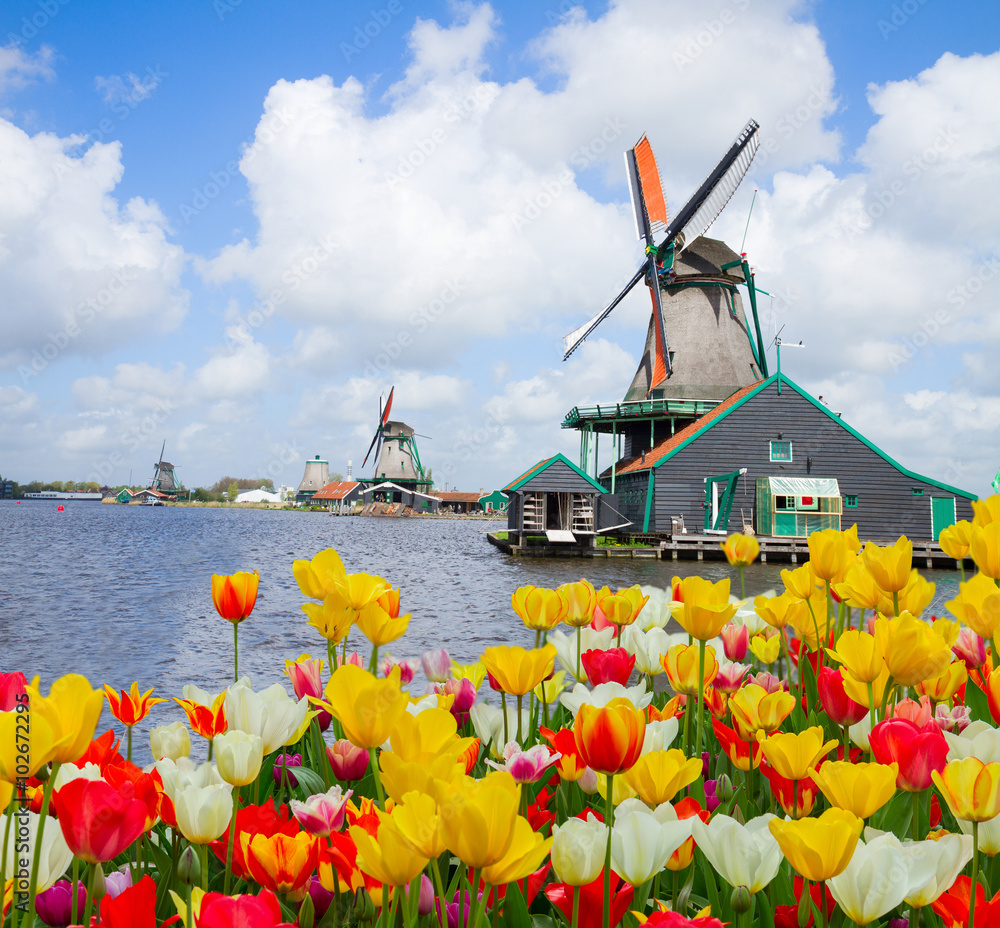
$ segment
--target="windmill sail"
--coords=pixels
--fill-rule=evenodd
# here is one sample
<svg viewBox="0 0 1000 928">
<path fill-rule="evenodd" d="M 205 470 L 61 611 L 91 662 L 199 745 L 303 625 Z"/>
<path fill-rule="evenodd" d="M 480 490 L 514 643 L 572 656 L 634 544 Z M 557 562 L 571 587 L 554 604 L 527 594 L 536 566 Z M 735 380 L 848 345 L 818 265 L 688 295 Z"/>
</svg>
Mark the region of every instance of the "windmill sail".
<svg viewBox="0 0 1000 928">
<path fill-rule="evenodd" d="M 587 322 L 564 337 L 564 355 L 563 360 L 567 359 L 589 335 L 610 313 L 631 290 L 646 273 L 647 267 L 645 261 L 634 276 L 619 295 L 604 309 Z"/>
<path fill-rule="evenodd" d="M 630 193 L 636 220 L 637 238 L 649 241 L 652 234 L 663 234 L 669 222 L 669 213 L 659 173 L 650 143 L 644 134 L 637 144 L 625 154 L 630 186 Z"/>
</svg>

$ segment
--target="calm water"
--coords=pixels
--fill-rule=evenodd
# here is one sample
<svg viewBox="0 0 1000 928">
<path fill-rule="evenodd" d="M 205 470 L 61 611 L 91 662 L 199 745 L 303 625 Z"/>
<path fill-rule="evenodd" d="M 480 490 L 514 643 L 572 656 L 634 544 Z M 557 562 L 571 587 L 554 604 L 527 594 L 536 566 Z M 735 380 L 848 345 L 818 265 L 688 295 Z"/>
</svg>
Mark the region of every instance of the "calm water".
<svg viewBox="0 0 1000 928">
<path fill-rule="evenodd" d="M 714 580 L 731 575 L 725 562 L 596 559 L 512 558 L 497 551 L 485 540 L 486 521 L 348 518 L 293 511 L 170 508 L 71 503 L 60 513 L 54 503 L 0 501 L 0 669 L 41 675 L 43 687 L 70 669 L 84 674 L 94 683 L 126 688 L 135 680 L 162 695 L 177 695 L 188 681 L 215 692 L 230 683 L 232 670 L 232 627 L 215 613 L 210 596 L 210 574 L 257 569 L 260 574 L 259 598 L 253 615 L 240 627 L 240 668 L 258 689 L 283 678 L 284 660 L 304 653 L 325 654 L 325 643 L 306 622 L 301 595 L 290 568 L 294 558 L 309 558 L 325 547 L 337 548 L 348 570 L 376 573 L 402 588 L 402 605 L 413 614 L 407 634 L 388 648 L 396 657 L 418 657 L 424 650 L 444 646 L 460 662 L 474 660 L 487 644 L 530 641 L 509 604 L 510 594 L 525 583 L 550 587 L 585 575 L 596 585 L 626 586 L 638 583 L 668 587 L 672 575 L 697 573 Z M 747 572 L 748 594 L 780 586 L 779 573 L 787 564 L 754 565 Z M 957 572 L 933 571 L 927 577 L 938 584 L 936 612 L 957 587 Z M 153 711 L 155 724 L 172 721 L 180 712 L 165 705 Z"/>
</svg>

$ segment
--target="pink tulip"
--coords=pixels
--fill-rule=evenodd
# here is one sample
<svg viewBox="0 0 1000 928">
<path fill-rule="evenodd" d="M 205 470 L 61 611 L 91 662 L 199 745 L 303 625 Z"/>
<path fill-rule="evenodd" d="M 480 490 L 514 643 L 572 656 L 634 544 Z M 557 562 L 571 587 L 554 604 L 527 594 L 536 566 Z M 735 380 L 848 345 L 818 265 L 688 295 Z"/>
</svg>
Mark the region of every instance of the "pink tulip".
<svg viewBox="0 0 1000 928">
<path fill-rule="evenodd" d="M 720 667 L 716 677 L 712 684 L 716 690 L 726 694 L 735 693 L 742 685 L 744 676 L 750 667 L 740 663 L 730 663 Z"/>
<path fill-rule="evenodd" d="M 929 696 L 923 694 L 918 702 L 908 698 L 904 699 L 897 703 L 892 717 L 908 719 L 920 728 L 926 726 L 932 719 L 932 709 Z"/>
<path fill-rule="evenodd" d="M 360 780 L 367 771 L 369 763 L 369 755 L 367 751 L 354 745 L 349 741 L 341 739 L 335 742 L 333 746 L 327 748 L 327 754 L 334 776 L 340 781 L 353 781 Z"/>
<path fill-rule="evenodd" d="M 300 700 L 304 697 L 323 698 L 322 670 L 325 662 L 320 659 L 314 659 L 303 654 L 295 663 L 286 661 L 285 672 L 292 684 L 296 699 Z M 326 731 L 331 723 L 331 715 L 324 710 L 320 710 L 317 719 L 321 731 Z"/>
<path fill-rule="evenodd" d="M 970 709 L 966 706 L 956 706 L 950 709 L 945 704 L 938 704 L 934 720 L 942 731 L 960 733 L 971 723 L 971 716 Z"/>
<path fill-rule="evenodd" d="M 986 662 L 987 658 L 985 643 L 981 637 L 969 628 L 963 627 L 960 631 L 956 642 L 952 647 L 953 654 L 965 663 L 967 670 L 971 671 L 980 667 Z"/>
<path fill-rule="evenodd" d="M 420 666 L 420 662 L 416 659 L 403 659 L 397 660 L 387 653 L 381 663 L 381 669 L 384 677 L 388 677 L 394 667 L 400 667 L 400 685 L 405 686 L 412 682 L 415 672 Z"/>
<path fill-rule="evenodd" d="M 749 630 L 747 626 L 730 623 L 721 629 L 721 633 L 726 658 L 731 661 L 742 661 L 745 657 L 748 650 L 749 638 Z"/>
<path fill-rule="evenodd" d="M 273 780 L 276 786 L 280 785 L 283 779 L 291 788 L 297 787 L 298 781 L 293 772 L 294 768 L 302 766 L 302 754 L 278 754 L 275 758 L 272 773 Z"/>
<path fill-rule="evenodd" d="M 555 763 L 562 755 L 561 753 L 551 753 L 545 745 L 536 745 L 526 750 L 522 750 L 516 742 L 508 742 L 504 749 L 503 755 L 505 763 L 500 765 L 490 760 L 485 761 L 493 768 L 509 772 L 517 783 L 534 783 L 540 780 L 548 767 Z"/>
<path fill-rule="evenodd" d="M 782 680 L 769 672 L 763 671 L 750 677 L 750 681 L 764 688 L 769 694 L 777 692 L 783 689 Z"/>
<path fill-rule="evenodd" d="M 121 894 L 125 890 L 133 886 L 132 873 L 131 867 L 126 866 L 124 872 L 120 870 L 114 870 L 105 875 L 106 893 L 107 897 L 114 898 Z"/>
<path fill-rule="evenodd" d="M 429 914 L 434 910 L 435 896 L 433 885 L 430 879 L 426 874 L 422 874 L 418 903 L 418 916 L 424 916 Z M 410 886 L 407 884 L 404 888 L 407 898 L 409 898 Z"/>
<path fill-rule="evenodd" d="M 434 690 L 437 694 L 454 695 L 455 697 L 450 710 L 460 726 L 465 724 L 469 717 L 469 712 L 476 699 L 477 692 L 473 683 L 467 678 L 449 679 L 443 684 L 435 685 Z"/>
<path fill-rule="evenodd" d="M 66 880 L 59 880 L 49 889 L 38 894 L 35 900 L 36 913 L 41 917 L 45 924 L 57 928 L 64 928 L 72 923 L 72 906 L 73 884 Z M 85 907 L 87 895 L 83 883 L 78 883 L 77 888 L 77 919 L 81 917 Z"/>
<path fill-rule="evenodd" d="M 365 665 L 359 653 L 356 650 L 349 653 L 345 660 L 341 654 L 336 655 L 337 666 L 338 668 L 347 664 L 352 664 L 365 670 Z"/>
<path fill-rule="evenodd" d="M 326 837 L 333 833 L 340 831 L 343 826 L 348 801 L 354 790 L 348 790 L 345 794 L 339 785 L 334 785 L 326 793 L 314 794 L 305 801 L 291 799 L 290 806 L 292 813 L 306 832 L 318 837 Z"/>
<path fill-rule="evenodd" d="M 451 678 L 452 670 L 452 662 L 448 651 L 444 649 L 425 651 L 420 658 L 423 671 L 428 681 L 434 683 L 444 683 Z"/>
</svg>

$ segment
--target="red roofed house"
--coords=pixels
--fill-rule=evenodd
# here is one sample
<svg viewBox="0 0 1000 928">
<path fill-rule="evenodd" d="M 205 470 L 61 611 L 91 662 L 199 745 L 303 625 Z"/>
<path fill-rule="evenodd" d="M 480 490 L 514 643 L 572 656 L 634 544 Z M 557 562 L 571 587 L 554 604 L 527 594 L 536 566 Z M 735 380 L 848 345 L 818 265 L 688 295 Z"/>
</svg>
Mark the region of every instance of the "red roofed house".
<svg viewBox="0 0 1000 928">
<path fill-rule="evenodd" d="M 327 484 L 313 494 L 311 498 L 310 505 L 326 506 L 330 512 L 343 513 L 353 508 L 355 502 L 359 499 L 361 491 L 361 483 L 353 481 L 335 481 Z"/>
</svg>

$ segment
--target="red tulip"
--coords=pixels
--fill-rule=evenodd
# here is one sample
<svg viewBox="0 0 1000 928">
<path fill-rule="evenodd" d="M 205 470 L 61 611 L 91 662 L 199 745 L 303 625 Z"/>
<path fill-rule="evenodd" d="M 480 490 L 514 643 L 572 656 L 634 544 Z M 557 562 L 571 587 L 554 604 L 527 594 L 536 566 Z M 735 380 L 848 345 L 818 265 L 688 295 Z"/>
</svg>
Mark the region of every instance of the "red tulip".
<svg viewBox="0 0 1000 928">
<path fill-rule="evenodd" d="M 281 908 L 274 894 L 264 888 L 258 896 L 248 895 L 230 896 L 219 893 L 209 893 L 203 898 L 197 923 L 197 928 L 268 928 L 293 928 L 282 920 Z"/>
<path fill-rule="evenodd" d="M 337 780 L 351 782 L 361 779 L 368 770 L 370 756 L 367 751 L 354 745 L 349 741 L 341 739 L 325 750 L 334 776 Z"/>
<path fill-rule="evenodd" d="M 948 751 L 948 744 L 937 725 L 932 721 L 922 728 L 906 718 L 891 718 L 878 723 L 872 729 L 869 742 L 875 761 L 884 764 L 898 763 L 897 787 L 910 792 L 918 792 L 932 786 L 932 770 L 943 771 Z"/>
<path fill-rule="evenodd" d="M 713 718 L 712 725 L 718 741 L 732 763 L 739 769 L 746 772 L 750 769 L 751 761 L 754 767 L 759 767 L 762 753 L 759 742 L 749 742 L 740 738 L 735 731 L 725 725 L 717 719 Z M 753 753 L 751 758 L 751 748 Z"/>
<path fill-rule="evenodd" d="M 602 923 L 604 894 L 604 872 L 594 882 L 579 887 L 580 893 L 578 919 L 578 928 L 600 928 Z M 622 881 L 618 875 L 612 872 L 611 883 L 610 926 L 616 928 L 631 904 L 634 892 L 633 887 L 627 884 L 618 889 Z M 569 923 L 572 917 L 574 887 L 564 883 L 552 883 L 545 890 L 545 895 L 553 905 L 560 910 Z"/>
<path fill-rule="evenodd" d="M 161 798 L 164 794 L 161 779 L 145 773 L 137 766 L 124 760 L 121 764 L 108 767 L 105 773 L 105 781 L 126 798 L 134 798 L 142 801 L 146 808 L 146 817 L 143 830 L 148 832 L 160 817 Z"/>
<path fill-rule="evenodd" d="M 950 889 L 932 903 L 932 910 L 941 917 L 944 924 L 967 926 L 969 919 L 969 911 L 971 899 L 971 879 L 964 875 L 958 877 Z M 983 885 L 977 881 L 974 920 L 974 928 L 986 928 L 1000 921 L 1000 891 L 987 902 Z"/>
<path fill-rule="evenodd" d="M 100 928 L 158 928 L 155 914 L 157 887 L 152 877 L 146 875 L 135 885 L 124 890 L 115 897 L 108 895 L 103 898 L 100 905 Z M 180 916 L 175 915 L 163 922 L 161 928 L 168 926 L 180 921 Z"/>
<path fill-rule="evenodd" d="M 822 667 L 817 681 L 818 693 L 823 709 L 836 724 L 843 726 L 853 725 L 861 721 L 869 712 L 867 707 L 851 699 L 845 694 L 842 670 L 828 667 Z"/>
<path fill-rule="evenodd" d="M 110 729 L 99 737 L 94 739 L 81 757 L 73 763 L 81 769 L 88 763 L 93 763 L 98 766 L 103 776 L 108 767 L 123 763 L 125 759 L 119 752 L 120 740 L 116 742 L 114 730 Z"/>
<path fill-rule="evenodd" d="M 28 681 L 25 675 L 20 671 L 5 673 L 0 673 L 0 711 L 7 712 L 13 711 L 17 703 L 17 698 L 25 693 L 25 687 Z"/>
<path fill-rule="evenodd" d="M 623 686 L 627 684 L 635 665 L 636 658 L 621 647 L 604 650 L 596 649 L 585 651 L 581 654 L 581 662 L 591 684 L 596 685 L 609 682 L 617 682 Z"/>
<path fill-rule="evenodd" d="M 89 780 L 81 778 L 70 781 L 58 791 L 59 823 L 67 844 L 76 856 L 90 863 L 104 862 L 113 859 L 135 841 L 144 831 L 147 815 L 147 805 L 134 797 L 134 790 L 130 787 L 120 792 L 103 780 Z"/>
<path fill-rule="evenodd" d="M 768 779 L 773 794 L 780 804 L 786 815 L 794 819 L 802 818 L 810 815 L 815 807 L 816 798 L 820 791 L 816 783 L 809 777 L 803 778 L 796 781 L 783 777 L 762 760 L 759 768 Z"/>
<path fill-rule="evenodd" d="M 298 822 L 290 814 L 287 806 L 282 805 L 276 811 L 273 798 L 260 805 L 248 805 L 239 809 L 236 814 L 236 835 L 233 846 L 232 873 L 238 879 L 248 880 L 250 876 L 240 839 L 241 834 L 255 835 L 263 834 L 269 837 L 279 833 L 293 837 L 299 830 Z M 226 864 L 229 838 L 229 826 L 226 831 L 220 838 L 209 845 L 216 857 L 224 864 Z"/>
<path fill-rule="evenodd" d="M 723 928 L 727 924 L 718 919 L 711 916 L 688 918 L 677 912 L 667 910 L 665 911 L 657 911 L 648 917 L 644 925 L 648 928 Z"/>
</svg>

